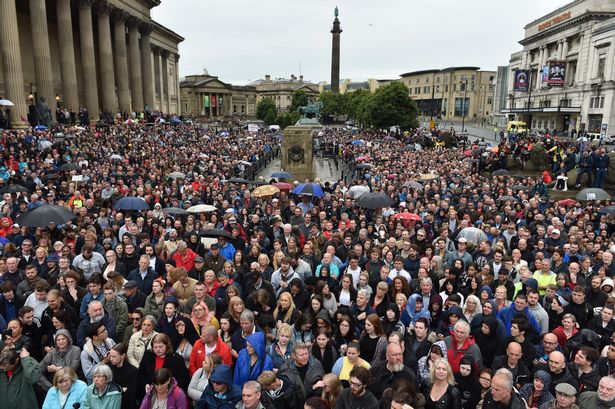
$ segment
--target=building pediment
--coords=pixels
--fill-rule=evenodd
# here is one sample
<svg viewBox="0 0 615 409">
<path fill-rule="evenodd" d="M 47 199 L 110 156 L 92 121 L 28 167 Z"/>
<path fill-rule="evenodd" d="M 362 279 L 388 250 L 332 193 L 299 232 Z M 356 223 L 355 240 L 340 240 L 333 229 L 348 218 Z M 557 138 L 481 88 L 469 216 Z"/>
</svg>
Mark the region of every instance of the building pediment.
<svg viewBox="0 0 615 409">
<path fill-rule="evenodd" d="M 198 81 L 192 84 L 192 86 L 201 88 L 214 89 L 226 90 L 231 89 L 231 85 L 223 82 L 218 79 L 212 78 L 208 78 L 210 79 L 206 79 Z"/>
</svg>

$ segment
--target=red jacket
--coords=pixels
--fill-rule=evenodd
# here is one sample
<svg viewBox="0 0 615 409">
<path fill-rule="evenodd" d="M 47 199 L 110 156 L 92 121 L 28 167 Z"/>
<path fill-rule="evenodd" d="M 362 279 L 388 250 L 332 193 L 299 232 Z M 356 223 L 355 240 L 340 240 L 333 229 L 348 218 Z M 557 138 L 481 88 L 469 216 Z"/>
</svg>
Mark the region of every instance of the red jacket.
<svg viewBox="0 0 615 409">
<path fill-rule="evenodd" d="M 189 371 L 191 376 L 195 373 L 197 369 L 201 368 L 204 360 L 206 356 L 205 350 L 206 350 L 205 346 L 202 340 L 198 339 L 195 343 L 192 350 L 190 357 L 189 364 Z M 232 368 L 232 358 L 231 351 L 228 345 L 218 336 L 217 343 L 214 352 L 218 353 L 221 357 L 222 363 Z"/>
<path fill-rule="evenodd" d="M 174 252 L 171 257 L 176 263 L 176 268 L 182 267 L 188 271 L 194 268 L 194 260 L 197 256 L 197 254 L 189 248 L 186 248 L 184 256 L 181 255 L 179 251 Z"/>
</svg>

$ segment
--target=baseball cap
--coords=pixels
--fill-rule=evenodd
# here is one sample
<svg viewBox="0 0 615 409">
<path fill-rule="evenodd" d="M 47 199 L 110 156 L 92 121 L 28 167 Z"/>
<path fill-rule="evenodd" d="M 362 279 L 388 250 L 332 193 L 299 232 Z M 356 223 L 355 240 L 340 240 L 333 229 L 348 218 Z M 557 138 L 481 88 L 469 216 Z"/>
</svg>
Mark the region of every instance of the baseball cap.
<svg viewBox="0 0 615 409">
<path fill-rule="evenodd" d="M 197 256 L 194 260 L 195 263 L 204 263 L 204 261 L 203 257 L 198 256 L 198 258 Z"/>
<path fill-rule="evenodd" d="M 14 228 L 20 228 L 20 225 L 17 223 L 15 223 L 11 226 Z"/>
<path fill-rule="evenodd" d="M 556 229 L 553 229 L 552 234 L 560 234 L 560 230 Z"/>
<path fill-rule="evenodd" d="M 459 238 L 458 240 L 458 243 L 467 243 L 467 239 L 462 237 L 463 238 Z"/>
<path fill-rule="evenodd" d="M 232 223 L 237 223 L 237 219 L 234 217 L 230 217 L 228 220 L 228 222 L 234 224 Z"/>
<path fill-rule="evenodd" d="M 212 245 L 211 243 L 210 249 L 219 249 L 219 245 L 217 243 L 213 243 Z"/>
<path fill-rule="evenodd" d="M 571 396 L 575 396 L 577 392 L 575 387 L 572 385 L 568 383 L 558 383 L 555 388 L 556 392 L 558 392 L 565 395 Z"/>
</svg>

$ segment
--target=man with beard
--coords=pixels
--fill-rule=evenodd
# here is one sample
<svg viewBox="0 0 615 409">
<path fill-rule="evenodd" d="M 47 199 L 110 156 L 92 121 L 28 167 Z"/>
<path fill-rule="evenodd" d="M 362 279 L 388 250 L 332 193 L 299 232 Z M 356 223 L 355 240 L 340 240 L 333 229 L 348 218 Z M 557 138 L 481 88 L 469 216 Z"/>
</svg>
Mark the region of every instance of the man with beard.
<svg viewBox="0 0 615 409">
<path fill-rule="evenodd" d="M 579 403 L 580 409 L 608 409 L 615 406 L 615 379 L 606 375 L 599 381 L 598 391 L 594 392 L 595 391 L 586 392 L 582 393 L 579 398 Z"/>
<path fill-rule="evenodd" d="M 598 275 L 591 277 L 590 286 L 586 291 L 586 300 L 589 305 L 593 308 L 595 313 L 597 308 L 604 306 L 608 297 L 606 293 L 602 291 L 603 279 Z M 604 282 L 610 281 L 612 285 L 612 280 L 608 278 L 604 278 Z M 577 266 L 577 272 L 579 267 L 576 263 L 572 263 L 570 267 L 574 264 Z"/>
<path fill-rule="evenodd" d="M 92 301 L 88 306 L 87 311 L 87 315 L 81 322 L 77 330 L 77 345 L 82 348 L 85 343 L 89 325 L 102 322 L 107 331 L 108 336 L 113 339 L 115 336 L 115 330 L 116 326 L 114 321 L 105 311 L 101 301 Z"/>
<path fill-rule="evenodd" d="M 356 366 L 351 371 L 349 380 L 350 388 L 344 389 L 339 397 L 336 405 L 336 409 L 374 408 L 378 408 L 378 401 L 374 396 L 367 388 L 369 386 L 371 376 L 369 370 L 365 368 Z"/>
<path fill-rule="evenodd" d="M 371 375 L 373 380 L 369 388 L 376 398 L 380 399 L 384 390 L 392 386 L 398 379 L 404 379 L 413 383 L 416 379 L 413 370 L 403 364 L 403 351 L 401 345 L 397 343 L 388 343 L 386 351 L 386 360 L 378 363 L 370 368 Z"/>
</svg>

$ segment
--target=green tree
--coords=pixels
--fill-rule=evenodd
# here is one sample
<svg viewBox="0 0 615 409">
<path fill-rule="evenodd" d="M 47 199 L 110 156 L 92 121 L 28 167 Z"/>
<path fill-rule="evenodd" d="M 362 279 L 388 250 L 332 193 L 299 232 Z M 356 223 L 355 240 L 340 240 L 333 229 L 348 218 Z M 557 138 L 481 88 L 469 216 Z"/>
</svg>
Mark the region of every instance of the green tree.
<svg viewBox="0 0 615 409">
<path fill-rule="evenodd" d="M 290 112 L 297 112 L 299 107 L 306 106 L 307 106 L 309 102 L 309 98 L 305 91 L 301 90 L 297 90 L 293 93 L 292 98 L 292 100 L 290 110 Z"/>
<path fill-rule="evenodd" d="M 369 123 L 369 105 L 370 101 L 373 96 L 369 91 L 365 90 L 358 90 L 348 94 L 346 106 L 346 114 L 360 124 L 362 127 Z"/>
<path fill-rule="evenodd" d="M 265 118 L 269 115 L 270 111 L 274 112 L 273 113 L 274 121 L 277 114 L 277 111 L 275 103 L 272 99 L 268 98 L 262 98 L 258 103 L 256 109 L 256 115 L 258 119 L 266 122 Z"/>
<path fill-rule="evenodd" d="M 300 116 L 297 112 L 291 112 L 287 113 L 281 114 L 277 117 L 276 121 L 276 125 L 277 124 L 283 129 L 287 127 L 287 126 L 291 126 L 293 125 L 299 120 Z"/>
<path fill-rule="evenodd" d="M 264 118 L 262 120 L 266 123 L 264 124 L 269 125 L 276 124 L 277 120 L 277 114 L 275 109 L 269 109 L 266 114 Z"/>
<path fill-rule="evenodd" d="M 394 82 L 377 90 L 370 99 L 368 105 L 369 116 L 368 121 L 369 125 L 375 128 L 389 128 L 393 126 L 398 126 L 404 130 L 417 127 L 419 123 L 417 119 L 418 113 L 416 102 L 409 97 L 409 93 L 407 88 L 402 82 Z"/>
<path fill-rule="evenodd" d="M 329 91 L 327 91 L 320 94 L 319 100 L 322 104 L 321 112 L 321 116 L 331 116 L 348 115 L 348 102 L 351 94 L 335 94 Z"/>
</svg>

